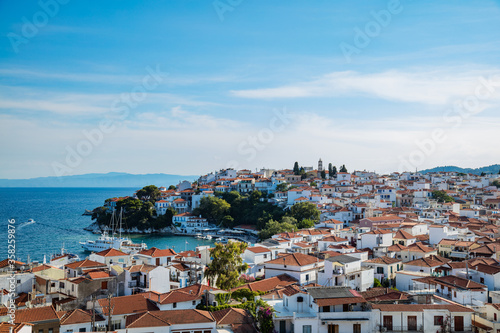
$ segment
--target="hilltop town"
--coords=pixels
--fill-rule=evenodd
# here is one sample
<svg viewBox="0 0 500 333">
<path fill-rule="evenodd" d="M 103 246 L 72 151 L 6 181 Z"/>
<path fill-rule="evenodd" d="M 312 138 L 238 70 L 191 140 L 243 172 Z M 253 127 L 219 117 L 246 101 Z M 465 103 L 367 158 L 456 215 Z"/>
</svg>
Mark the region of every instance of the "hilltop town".
<svg viewBox="0 0 500 333">
<path fill-rule="evenodd" d="M 215 246 L 199 246 L 193 251 L 152 248 L 135 251 L 113 248 L 93 253 L 83 260 L 76 260 L 67 254 L 52 258 L 50 262 L 35 264 L 6 259 L 0 262 L 1 326 L 5 332 L 42 333 L 110 331 L 134 333 L 153 332 L 192 333 L 265 332 L 293 333 L 387 332 L 500 332 L 500 173 L 478 175 L 454 172 L 396 172 L 383 175 L 368 171 L 348 171 L 346 167 L 325 166 L 320 159 L 316 167 L 301 167 L 297 162 L 291 169 L 258 171 L 225 169 L 203 175 L 195 182 L 184 181 L 174 186 L 147 186 L 128 197 L 111 198 L 93 212 L 98 226 L 108 219 L 111 212 L 123 211 L 131 232 L 164 232 L 215 239 Z M 142 225 L 134 224 L 135 216 L 141 216 Z"/>
</svg>

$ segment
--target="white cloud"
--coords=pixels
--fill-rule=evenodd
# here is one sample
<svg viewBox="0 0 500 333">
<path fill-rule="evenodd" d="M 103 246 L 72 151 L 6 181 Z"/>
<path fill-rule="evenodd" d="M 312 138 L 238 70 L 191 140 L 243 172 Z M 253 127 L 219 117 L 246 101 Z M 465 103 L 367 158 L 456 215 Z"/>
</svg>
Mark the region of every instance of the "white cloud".
<svg viewBox="0 0 500 333">
<path fill-rule="evenodd" d="M 368 74 L 351 71 L 335 72 L 324 75 L 318 78 L 294 84 L 271 88 L 240 90 L 230 91 L 235 96 L 245 98 L 261 99 L 284 98 L 355 96 L 359 95 L 387 100 L 435 105 L 444 105 L 457 98 L 464 98 L 475 94 L 475 88 L 480 84 L 479 77 L 494 78 L 497 88 L 495 94 L 497 100 L 500 96 L 500 70 L 496 68 L 459 72 L 453 69 L 443 70 L 428 70 L 405 72 L 395 70 L 378 73 Z"/>
</svg>

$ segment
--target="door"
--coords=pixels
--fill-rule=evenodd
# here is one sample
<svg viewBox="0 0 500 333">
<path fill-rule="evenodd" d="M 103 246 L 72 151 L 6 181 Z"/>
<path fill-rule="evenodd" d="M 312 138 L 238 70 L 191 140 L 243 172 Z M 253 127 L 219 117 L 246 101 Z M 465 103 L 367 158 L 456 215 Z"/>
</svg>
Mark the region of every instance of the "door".
<svg viewBox="0 0 500 333">
<path fill-rule="evenodd" d="M 331 324 L 329 324 L 328 327 L 328 333 L 339 333 L 339 325 Z"/>
<path fill-rule="evenodd" d="M 408 331 L 416 331 L 417 329 L 417 317 L 415 316 L 408 316 L 407 320 L 408 324 Z"/>
<path fill-rule="evenodd" d="M 160 266 L 160 258 L 156 258 L 156 266 Z"/>
<path fill-rule="evenodd" d="M 361 324 L 353 324 L 353 333 L 361 333 Z"/>
<path fill-rule="evenodd" d="M 454 320 L 455 331 L 459 331 L 458 332 L 464 331 L 464 323 L 463 316 L 456 316 L 455 315 Z"/>
<path fill-rule="evenodd" d="M 285 320 L 281 320 L 280 322 L 279 329 L 279 333 L 286 333 L 286 322 Z"/>
<path fill-rule="evenodd" d="M 383 327 L 385 327 L 388 331 L 392 331 L 393 327 L 393 320 L 392 316 L 383 316 Z"/>
</svg>

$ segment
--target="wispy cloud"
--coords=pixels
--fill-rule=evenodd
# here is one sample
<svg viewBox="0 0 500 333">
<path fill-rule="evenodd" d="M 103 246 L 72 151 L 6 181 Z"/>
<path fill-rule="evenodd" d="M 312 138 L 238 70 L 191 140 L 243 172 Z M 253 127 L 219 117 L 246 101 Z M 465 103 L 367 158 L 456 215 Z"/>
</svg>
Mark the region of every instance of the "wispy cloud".
<svg viewBox="0 0 500 333">
<path fill-rule="evenodd" d="M 434 70 L 405 72 L 394 70 L 378 73 L 362 73 L 351 71 L 333 72 L 311 80 L 273 88 L 267 88 L 230 91 L 235 96 L 245 98 L 262 99 L 285 98 L 328 97 L 345 96 L 363 96 L 379 98 L 386 100 L 419 103 L 435 105 L 444 105 L 454 98 L 458 98 L 474 94 L 474 89 L 479 83 L 478 79 L 482 76 L 487 77 L 495 76 L 500 83 L 500 71 L 497 67 L 486 70 L 478 70 L 463 72 L 455 72 L 451 70 Z"/>
</svg>

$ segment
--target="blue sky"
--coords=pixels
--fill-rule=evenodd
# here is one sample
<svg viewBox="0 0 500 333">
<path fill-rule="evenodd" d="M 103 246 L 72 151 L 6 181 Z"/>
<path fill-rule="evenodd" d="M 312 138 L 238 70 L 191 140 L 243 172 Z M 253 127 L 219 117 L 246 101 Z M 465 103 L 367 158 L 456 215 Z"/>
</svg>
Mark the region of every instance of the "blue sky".
<svg viewBox="0 0 500 333">
<path fill-rule="evenodd" d="M 138 173 L 198 174 L 231 166 L 242 168 L 290 168 L 297 159 L 302 165 L 315 165 L 318 158 L 336 165 L 346 164 L 349 170 L 364 169 L 386 172 L 443 165 L 474 167 L 499 163 L 500 87 L 500 1 L 440 1 L 272 1 L 110 1 L 91 3 L 75 0 L 30 2 L 0 2 L 0 154 L 0 178 L 20 178 L 116 171 Z M 105 131 L 99 127 L 104 120 L 113 127 Z"/>
</svg>

